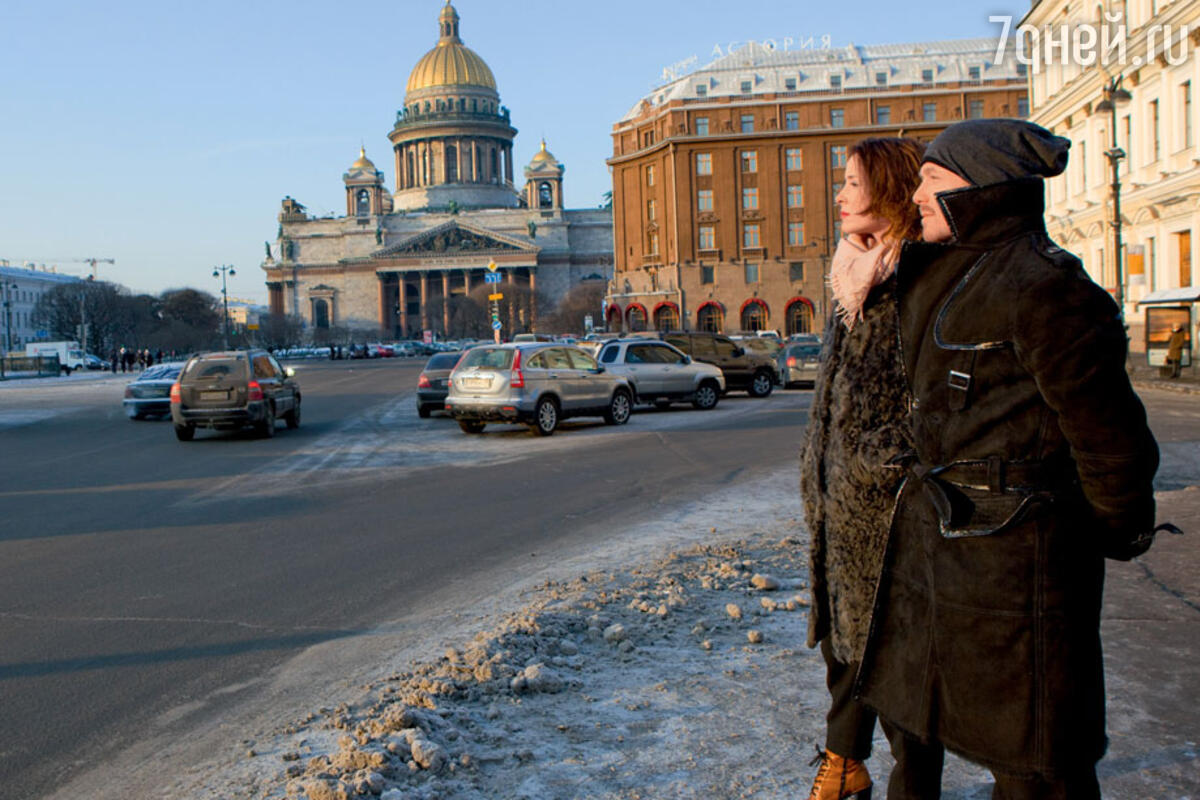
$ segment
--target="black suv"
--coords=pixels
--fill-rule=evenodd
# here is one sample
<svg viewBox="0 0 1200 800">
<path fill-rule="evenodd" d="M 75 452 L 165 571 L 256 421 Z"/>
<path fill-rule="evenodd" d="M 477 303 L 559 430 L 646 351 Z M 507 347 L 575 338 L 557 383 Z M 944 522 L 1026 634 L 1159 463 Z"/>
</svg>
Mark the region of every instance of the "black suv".
<svg viewBox="0 0 1200 800">
<path fill-rule="evenodd" d="M 171 414 L 176 435 L 180 441 L 192 441 L 197 426 L 223 430 L 235 430 L 250 425 L 266 438 L 274 435 L 277 419 L 282 417 L 290 429 L 300 425 L 301 394 L 299 386 L 292 380 L 294 369 L 281 367 L 274 357 L 264 350 L 214 352 L 193 356 L 185 365 L 178 380 L 171 388 Z"/>
<path fill-rule="evenodd" d="M 746 350 L 727 337 L 716 333 L 697 331 L 672 331 L 662 335 L 662 339 L 698 361 L 704 361 L 718 366 L 724 374 L 727 391 L 746 390 L 752 397 L 767 397 L 780 381 L 776 365 L 772 359 L 762 354 Z"/>
</svg>

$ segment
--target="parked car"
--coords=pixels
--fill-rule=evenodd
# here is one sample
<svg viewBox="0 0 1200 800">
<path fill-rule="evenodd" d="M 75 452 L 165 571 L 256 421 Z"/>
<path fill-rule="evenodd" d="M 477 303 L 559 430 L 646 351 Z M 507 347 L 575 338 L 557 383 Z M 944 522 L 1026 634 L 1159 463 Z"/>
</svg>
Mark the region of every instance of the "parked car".
<svg viewBox="0 0 1200 800">
<path fill-rule="evenodd" d="M 725 379 L 721 369 L 712 364 L 696 361 L 666 342 L 636 338 L 605 341 L 599 353 L 598 361 L 611 372 L 626 377 L 634 394 L 635 402 L 653 403 L 660 408 L 668 407 L 672 402 L 691 402 L 697 409 L 710 409 L 716 406 L 720 396 L 725 391 Z"/>
<path fill-rule="evenodd" d="M 753 397 L 767 397 L 780 382 L 777 366 L 773 359 L 756 352 L 748 351 L 726 336 L 709 332 L 695 331 L 677 331 L 664 334 L 662 339 L 696 360 L 714 364 L 720 368 L 724 374 L 727 391 L 745 390 Z"/>
<path fill-rule="evenodd" d="M 625 377 L 610 373 L 589 354 L 578 347 L 552 343 L 531 342 L 481 346 L 468 350 L 453 371 L 445 408 L 458 422 L 464 432 L 475 434 L 482 432 L 488 422 L 525 423 L 538 435 L 551 435 L 562 419 L 581 416 L 602 416 L 607 424 L 623 424 L 628 421 L 633 405 L 633 393 Z"/>
<path fill-rule="evenodd" d="M 784 387 L 791 388 L 801 385 L 814 385 L 818 371 L 821 348 L 819 344 L 800 342 L 787 344 L 777 355 L 777 359 Z"/>
<path fill-rule="evenodd" d="M 271 354 L 263 350 L 213 352 L 193 356 L 186 364 L 170 392 L 171 413 L 177 437 L 182 441 L 192 441 L 197 426 L 222 430 L 234 430 L 251 425 L 264 437 L 274 436 L 277 419 L 282 417 L 290 429 L 300 425 L 301 407 L 301 392 L 291 367 L 284 369 Z"/>
<path fill-rule="evenodd" d="M 793 333 L 788 338 L 788 342 L 793 343 L 810 343 L 821 344 L 821 336 L 816 333 Z"/>
<path fill-rule="evenodd" d="M 148 416 L 165 416 L 171 414 L 171 405 L 170 396 L 172 387 L 177 380 L 185 362 L 167 362 L 149 367 L 127 386 L 124 391 L 123 407 L 127 416 L 132 420 L 141 420 Z"/>
<path fill-rule="evenodd" d="M 753 335 L 729 337 L 742 348 L 764 355 L 774 361 L 782 346 L 777 338 Z"/>
<path fill-rule="evenodd" d="M 110 364 L 99 358 L 97 355 L 88 353 L 85 357 L 85 368 L 91 371 L 102 371 L 108 369 Z"/>
<path fill-rule="evenodd" d="M 418 378 L 417 401 L 417 409 L 419 417 L 428 418 L 431 412 L 444 409 L 450 374 L 462 356 L 462 352 L 451 352 L 435 354 L 428 360 Z"/>
</svg>

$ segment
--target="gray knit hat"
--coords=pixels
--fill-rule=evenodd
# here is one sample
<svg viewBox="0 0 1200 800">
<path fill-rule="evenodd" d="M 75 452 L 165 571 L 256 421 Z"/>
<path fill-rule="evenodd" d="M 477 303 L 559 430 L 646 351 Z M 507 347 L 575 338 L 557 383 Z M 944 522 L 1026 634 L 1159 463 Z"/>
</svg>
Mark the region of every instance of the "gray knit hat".
<svg viewBox="0 0 1200 800">
<path fill-rule="evenodd" d="M 1038 125 L 1019 119 L 973 119 L 950 125 L 927 146 L 924 161 L 932 162 L 952 171 L 975 185 L 986 185 L 1027 177 L 1050 177 L 1060 174 L 1066 167 L 1070 140 L 1053 134 Z"/>
</svg>

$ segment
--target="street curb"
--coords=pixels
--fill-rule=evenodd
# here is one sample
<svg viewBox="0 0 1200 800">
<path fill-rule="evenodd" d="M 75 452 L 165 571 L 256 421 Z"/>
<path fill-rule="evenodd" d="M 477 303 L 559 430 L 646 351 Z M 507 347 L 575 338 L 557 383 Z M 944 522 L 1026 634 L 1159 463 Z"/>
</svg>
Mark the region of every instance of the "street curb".
<svg viewBox="0 0 1200 800">
<path fill-rule="evenodd" d="M 1135 389 L 1146 389 L 1159 390 L 1183 394 L 1200 394 L 1200 386 L 1193 386 L 1185 384 L 1170 383 L 1165 381 L 1132 380 L 1131 383 Z"/>
</svg>

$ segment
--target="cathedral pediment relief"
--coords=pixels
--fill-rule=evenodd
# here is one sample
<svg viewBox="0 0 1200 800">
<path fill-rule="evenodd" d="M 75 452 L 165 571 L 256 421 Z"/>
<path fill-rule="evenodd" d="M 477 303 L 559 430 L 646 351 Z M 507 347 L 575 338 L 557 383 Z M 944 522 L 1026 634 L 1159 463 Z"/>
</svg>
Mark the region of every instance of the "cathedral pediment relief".
<svg viewBox="0 0 1200 800">
<path fill-rule="evenodd" d="M 487 230 L 464 226 L 454 222 L 450 222 L 427 231 L 417 234 L 373 254 L 375 258 L 436 255 L 443 256 L 501 253 L 537 252 L 538 248 L 532 247 L 510 237 Z"/>
</svg>

